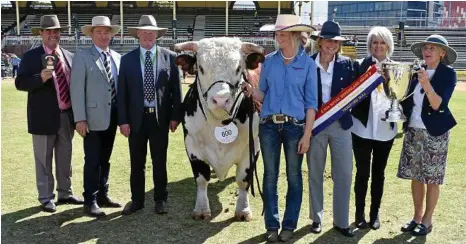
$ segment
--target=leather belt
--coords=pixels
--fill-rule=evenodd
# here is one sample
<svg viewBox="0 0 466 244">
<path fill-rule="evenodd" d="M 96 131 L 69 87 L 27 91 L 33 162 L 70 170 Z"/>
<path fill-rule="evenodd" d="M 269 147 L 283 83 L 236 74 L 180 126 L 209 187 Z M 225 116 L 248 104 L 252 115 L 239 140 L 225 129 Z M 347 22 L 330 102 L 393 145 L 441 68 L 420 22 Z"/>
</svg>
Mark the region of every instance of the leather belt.
<svg viewBox="0 0 466 244">
<path fill-rule="evenodd" d="M 155 107 L 144 107 L 144 113 L 149 114 L 155 114 L 156 111 Z"/>
<path fill-rule="evenodd" d="M 265 120 L 269 121 L 270 120 L 274 122 L 272 123 L 278 124 L 282 124 L 288 122 L 299 123 L 297 124 L 303 123 L 306 121 L 304 120 L 297 120 L 296 118 L 282 114 L 273 114 L 275 115 L 271 115 L 265 118 Z"/>
</svg>

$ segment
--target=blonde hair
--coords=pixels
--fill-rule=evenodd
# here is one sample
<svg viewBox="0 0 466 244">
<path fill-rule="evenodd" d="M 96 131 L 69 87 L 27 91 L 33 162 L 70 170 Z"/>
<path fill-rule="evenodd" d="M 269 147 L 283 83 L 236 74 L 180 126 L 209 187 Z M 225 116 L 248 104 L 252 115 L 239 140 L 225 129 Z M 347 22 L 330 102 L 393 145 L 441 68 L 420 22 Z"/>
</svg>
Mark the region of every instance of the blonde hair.
<svg viewBox="0 0 466 244">
<path fill-rule="evenodd" d="M 388 28 L 379 26 L 377 26 L 372 28 L 368 34 L 367 39 L 367 54 L 372 56 L 371 51 L 371 46 L 372 40 L 376 37 L 381 38 L 388 46 L 387 57 L 391 57 L 393 53 L 394 49 L 394 45 L 393 36 L 391 32 Z"/>
<path fill-rule="evenodd" d="M 296 54 L 298 53 L 301 43 L 301 32 L 293 31 L 291 33 L 291 44 L 292 48 L 296 50 Z M 274 43 L 275 49 L 275 50 L 279 50 L 280 49 L 278 44 L 275 39 Z"/>
<path fill-rule="evenodd" d="M 315 42 L 314 41 L 313 48 L 314 53 L 316 53 L 320 52 L 321 49 L 320 48 L 321 42 L 323 39 L 319 37 L 318 38 Z M 338 50 L 336 54 L 341 54 L 342 52 L 342 43 L 343 42 L 339 41 L 339 45 Z"/>
</svg>

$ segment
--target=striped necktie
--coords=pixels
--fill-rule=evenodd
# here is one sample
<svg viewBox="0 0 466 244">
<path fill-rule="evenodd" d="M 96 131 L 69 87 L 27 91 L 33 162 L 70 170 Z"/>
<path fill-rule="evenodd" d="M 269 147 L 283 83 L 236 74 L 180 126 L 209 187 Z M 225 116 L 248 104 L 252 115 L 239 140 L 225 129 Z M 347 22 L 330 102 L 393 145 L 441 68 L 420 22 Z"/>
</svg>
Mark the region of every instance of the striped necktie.
<svg viewBox="0 0 466 244">
<path fill-rule="evenodd" d="M 104 61 L 104 66 L 109 80 L 109 84 L 110 84 L 112 90 L 111 97 L 112 102 L 115 102 L 116 91 L 115 86 L 114 78 L 112 72 L 110 62 L 110 54 L 104 51 L 102 53 L 104 57 L 105 63 Z"/>
<path fill-rule="evenodd" d="M 70 95 L 69 86 L 66 80 L 66 76 L 63 68 L 63 64 L 60 59 L 58 52 L 55 51 L 57 50 L 53 50 L 52 54 L 56 55 L 58 57 L 58 61 L 56 65 L 55 73 L 56 77 L 56 81 L 58 85 L 59 96 L 61 101 L 66 104 L 67 103 L 68 103 L 70 99 Z"/>
</svg>

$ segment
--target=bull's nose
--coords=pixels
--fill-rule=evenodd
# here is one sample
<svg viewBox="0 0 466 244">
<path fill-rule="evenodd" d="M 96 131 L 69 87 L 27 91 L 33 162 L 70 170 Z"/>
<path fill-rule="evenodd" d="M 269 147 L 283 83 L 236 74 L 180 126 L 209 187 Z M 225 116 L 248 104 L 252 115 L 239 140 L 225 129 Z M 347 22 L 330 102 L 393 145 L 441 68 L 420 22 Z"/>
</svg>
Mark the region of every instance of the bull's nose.
<svg viewBox="0 0 466 244">
<path fill-rule="evenodd" d="M 225 108 L 229 102 L 230 100 L 229 98 L 225 97 L 213 97 L 212 100 L 212 102 L 216 107 L 221 108 Z"/>
</svg>

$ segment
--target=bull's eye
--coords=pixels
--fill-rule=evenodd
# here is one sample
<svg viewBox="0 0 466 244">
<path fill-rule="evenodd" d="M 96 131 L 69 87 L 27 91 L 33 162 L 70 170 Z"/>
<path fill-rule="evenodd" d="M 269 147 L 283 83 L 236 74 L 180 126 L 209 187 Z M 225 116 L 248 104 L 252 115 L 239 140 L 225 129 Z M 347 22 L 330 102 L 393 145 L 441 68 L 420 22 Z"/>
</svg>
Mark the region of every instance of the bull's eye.
<svg viewBox="0 0 466 244">
<path fill-rule="evenodd" d="M 236 69 L 236 74 L 240 74 L 239 73 L 241 70 L 241 66 L 238 66 L 237 71 Z"/>
<path fill-rule="evenodd" d="M 202 66 L 199 66 L 199 68 L 202 74 L 204 74 L 204 70 L 203 70 Z"/>
</svg>

